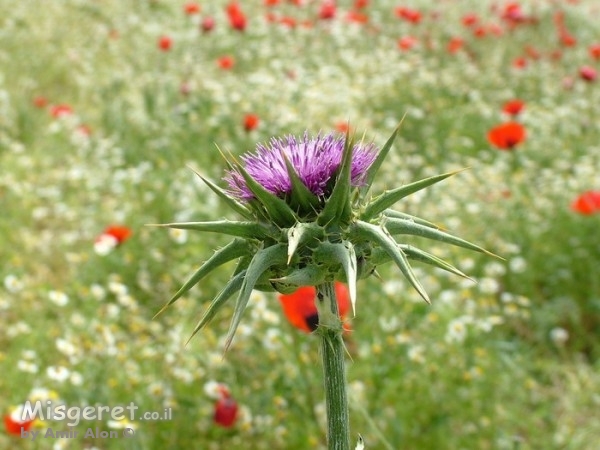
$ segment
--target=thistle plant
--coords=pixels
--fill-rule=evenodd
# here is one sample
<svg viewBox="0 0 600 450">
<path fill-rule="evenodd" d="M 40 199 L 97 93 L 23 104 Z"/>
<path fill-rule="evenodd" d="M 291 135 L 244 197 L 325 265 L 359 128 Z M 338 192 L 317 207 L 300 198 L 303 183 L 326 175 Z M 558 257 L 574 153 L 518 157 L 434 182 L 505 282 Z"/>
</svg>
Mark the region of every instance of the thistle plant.
<svg viewBox="0 0 600 450">
<path fill-rule="evenodd" d="M 350 449 L 349 421 L 344 361 L 343 326 L 337 310 L 334 281 L 347 282 L 353 312 L 357 306 L 357 280 L 374 275 L 379 265 L 392 261 L 420 296 L 429 303 L 429 298 L 414 272 L 410 262 L 415 261 L 433 266 L 463 277 L 468 277 L 451 264 L 424 250 L 397 241 L 394 236 L 413 235 L 489 254 L 482 248 L 441 230 L 434 223 L 390 208 L 402 199 L 458 173 L 451 172 L 427 178 L 372 196 L 369 190 L 398 133 L 397 128 L 381 149 L 371 143 L 357 142 L 348 135 L 327 135 L 274 138 L 267 144 L 259 144 L 254 152 L 237 158 L 225 157 L 228 167 L 224 179 L 228 186 L 225 190 L 198 173 L 202 181 L 242 219 L 163 224 L 167 227 L 225 234 L 235 239 L 215 252 L 185 283 L 160 312 L 176 301 L 216 268 L 230 261 L 239 260 L 229 280 L 208 306 L 190 338 L 207 325 L 219 310 L 236 294 L 233 313 L 224 348 L 230 347 L 253 289 L 291 293 L 300 286 L 316 286 L 316 303 L 319 319 L 316 333 L 320 336 L 328 421 L 327 432 L 329 449 Z"/>
</svg>

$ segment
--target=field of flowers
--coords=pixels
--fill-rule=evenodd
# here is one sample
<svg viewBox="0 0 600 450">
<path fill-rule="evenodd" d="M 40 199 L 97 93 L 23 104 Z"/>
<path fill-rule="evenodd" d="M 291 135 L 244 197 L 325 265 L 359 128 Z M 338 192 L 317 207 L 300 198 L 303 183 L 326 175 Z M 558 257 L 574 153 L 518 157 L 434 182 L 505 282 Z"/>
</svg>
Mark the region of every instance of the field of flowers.
<svg viewBox="0 0 600 450">
<path fill-rule="evenodd" d="M 421 264 L 414 267 L 433 302 L 427 306 L 394 266 L 381 266 L 379 275 L 358 283 L 357 315 L 350 318 L 346 335 L 352 434 L 364 436 L 367 449 L 597 449 L 600 441 L 600 55 L 600 6 L 597 1 L 361 0 L 254 0 L 242 1 L 110 0 L 0 1 L 0 411 L 4 417 L 0 449 L 319 449 L 325 447 L 324 398 L 316 337 L 297 327 L 274 293 L 254 292 L 230 350 L 222 354 L 232 309 L 228 306 L 185 346 L 208 303 L 229 278 L 233 265 L 216 271 L 155 319 L 154 315 L 225 238 L 220 235 L 150 227 L 146 224 L 235 218 L 190 168 L 226 186 L 222 179 L 226 165 L 218 149 L 236 156 L 277 135 L 352 131 L 381 146 L 401 121 L 400 134 L 375 183 L 379 191 L 443 172 L 468 169 L 398 204 L 399 210 L 425 218 L 500 255 L 503 260 L 410 237 L 406 239 L 451 262 L 475 282 Z M 47 430 L 68 430 L 67 421 L 51 419 L 20 423 L 18 410 L 28 400 L 55 406 L 138 405 L 138 412 L 171 412 L 167 419 L 80 420 L 75 438 L 42 437 Z M 119 438 L 83 436 L 89 427 L 118 432 Z M 34 440 L 21 437 L 21 429 L 43 433 Z M 136 432 L 129 440 L 121 436 L 125 427 Z"/>
</svg>

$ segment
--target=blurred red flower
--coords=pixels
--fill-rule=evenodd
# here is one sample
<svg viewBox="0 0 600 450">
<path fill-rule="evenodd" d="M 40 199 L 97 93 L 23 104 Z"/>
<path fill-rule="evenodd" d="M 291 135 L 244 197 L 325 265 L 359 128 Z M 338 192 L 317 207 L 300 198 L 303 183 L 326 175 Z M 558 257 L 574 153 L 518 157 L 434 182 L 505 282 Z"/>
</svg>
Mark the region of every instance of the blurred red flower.
<svg viewBox="0 0 600 450">
<path fill-rule="evenodd" d="M 515 68 L 520 69 L 524 69 L 528 64 L 528 60 L 524 57 L 518 57 L 514 59 L 512 65 Z"/>
<path fill-rule="evenodd" d="M 54 105 L 50 107 L 50 113 L 53 118 L 60 118 L 68 116 L 74 113 L 73 112 L 72 108 L 68 105 L 64 104 L 60 104 L 58 105 Z"/>
<path fill-rule="evenodd" d="M 319 18 L 325 20 L 329 20 L 334 18 L 336 14 L 336 5 L 334 1 L 329 0 L 325 0 L 321 5 L 319 9 L 319 15 L 318 13 Z"/>
<path fill-rule="evenodd" d="M 172 48 L 173 42 L 171 38 L 168 36 L 164 35 L 158 38 L 158 48 L 163 51 L 168 51 Z"/>
<path fill-rule="evenodd" d="M 395 12 L 396 16 L 410 23 L 417 24 L 421 21 L 422 17 L 421 13 L 417 10 L 405 7 L 396 7 Z"/>
<path fill-rule="evenodd" d="M 586 191 L 578 196 L 571 204 L 571 209 L 581 214 L 585 215 L 589 215 L 597 213 L 600 213 L 600 191 Z"/>
<path fill-rule="evenodd" d="M 364 24 L 368 23 L 368 16 L 365 14 L 356 10 L 351 10 L 347 12 L 346 16 L 346 20 L 353 23 Z"/>
<path fill-rule="evenodd" d="M 198 3 L 191 1 L 184 4 L 184 10 L 185 14 L 190 15 L 198 14 L 201 10 L 201 6 Z"/>
<path fill-rule="evenodd" d="M 514 116 L 518 115 L 524 108 L 525 104 L 522 100 L 518 99 L 512 99 L 514 100 L 507 101 L 503 106 L 502 111 L 507 114 Z"/>
<path fill-rule="evenodd" d="M 238 405 L 236 401 L 228 395 L 224 395 L 219 399 L 215 402 L 214 409 L 214 414 L 213 418 L 215 423 L 220 426 L 227 428 L 232 427 L 235 423 L 237 418 L 238 412 Z"/>
<path fill-rule="evenodd" d="M 293 294 L 279 294 L 278 297 L 282 305 L 284 314 L 291 324 L 300 330 L 309 333 L 315 330 L 318 324 L 318 312 L 315 304 L 316 288 L 312 286 L 299 287 Z M 349 311 L 350 305 L 349 293 L 347 287 L 342 283 L 336 282 L 335 287 L 340 317 L 344 318 Z"/>
<path fill-rule="evenodd" d="M 4 421 L 5 429 L 7 433 L 12 435 L 21 436 L 21 430 L 28 431 L 31 429 L 34 419 L 23 421 L 21 421 L 18 417 L 14 417 L 14 414 L 8 414 L 4 416 Z"/>
<path fill-rule="evenodd" d="M 402 50 L 409 50 L 413 48 L 414 46 L 418 44 L 418 39 L 412 36 L 402 36 L 404 37 L 399 38 L 397 42 L 398 47 Z"/>
<path fill-rule="evenodd" d="M 250 113 L 245 115 L 243 123 L 245 131 L 249 132 L 257 128 L 260 122 L 259 117 L 255 114 Z"/>
<path fill-rule="evenodd" d="M 461 21 L 463 25 L 467 27 L 471 27 L 479 23 L 479 17 L 474 13 L 467 13 L 462 17 Z"/>
<path fill-rule="evenodd" d="M 354 8 L 357 9 L 357 10 L 367 8 L 365 7 L 369 6 L 369 0 L 355 0 L 354 3 Z"/>
<path fill-rule="evenodd" d="M 205 33 L 211 32 L 215 25 L 215 21 L 213 17 L 209 16 L 205 16 L 202 20 L 200 24 L 200 29 Z"/>
<path fill-rule="evenodd" d="M 600 59 L 600 43 L 596 44 L 592 44 L 589 48 L 589 52 L 590 56 L 594 59 Z"/>
<path fill-rule="evenodd" d="M 33 100 L 33 105 L 38 108 L 44 108 L 47 106 L 48 102 L 47 98 L 43 96 L 36 96 Z"/>
<path fill-rule="evenodd" d="M 118 225 L 111 225 L 104 230 L 103 234 L 111 236 L 115 238 L 118 244 L 122 244 L 126 240 L 132 235 L 132 230 L 126 226 Z"/>
<path fill-rule="evenodd" d="M 230 2 L 226 7 L 226 11 L 228 18 L 230 26 L 234 29 L 240 31 L 244 31 L 247 25 L 247 18 L 245 14 L 242 10 L 240 6 L 237 2 Z"/>
<path fill-rule="evenodd" d="M 447 46 L 447 51 L 452 54 L 456 53 L 463 48 L 464 44 L 464 42 L 462 38 L 458 37 L 452 37 L 448 43 Z"/>
<path fill-rule="evenodd" d="M 596 80 L 597 78 L 597 73 L 596 69 L 590 66 L 582 66 L 579 70 L 579 72 L 580 78 L 586 81 L 591 82 Z"/>
<path fill-rule="evenodd" d="M 224 70 L 228 70 L 232 69 L 235 64 L 235 61 L 233 57 L 229 55 L 225 55 L 223 56 L 222 56 L 217 59 L 217 63 L 219 67 L 220 68 Z"/>
<path fill-rule="evenodd" d="M 526 136 L 526 132 L 524 126 L 517 122 L 507 122 L 494 127 L 489 131 L 487 136 L 490 143 L 502 150 L 513 150 L 515 146 L 524 141 Z"/>
</svg>

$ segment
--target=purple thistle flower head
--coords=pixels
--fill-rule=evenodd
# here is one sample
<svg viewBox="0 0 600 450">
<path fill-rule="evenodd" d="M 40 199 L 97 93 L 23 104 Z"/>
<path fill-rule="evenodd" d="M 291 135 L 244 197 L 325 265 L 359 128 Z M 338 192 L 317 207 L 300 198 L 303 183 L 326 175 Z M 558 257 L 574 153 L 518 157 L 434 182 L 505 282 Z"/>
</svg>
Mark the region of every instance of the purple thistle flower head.
<svg viewBox="0 0 600 450">
<path fill-rule="evenodd" d="M 309 137 L 306 132 L 301 140 L 291 135 L 281 138 L 272 138 L 268 145 L 258 144 L 255 152 L 241 156 L 245 169 L 252 178 L 268 191 L 281 198 L 288 196 L 292 189 L 292 183 L 284 160 L 288 159 L 302 183 L 315 195 L 320 198 L 327 197 L 332 186 L 333 177 L 341 164 L 346 136 L 330 134 L 323 136 Z M 376 158 L 378 150 L 374 144 L 356 143 L 353 148 L 351 168 L 351 184 L 355 187 L 363 185 L 369 168 Z M 254 196 L 240 172 L 235 169 L 228 170 L 224 179 L 229 185 L 229 193 L 243 202 L 251 201 Z"/>
</svg>

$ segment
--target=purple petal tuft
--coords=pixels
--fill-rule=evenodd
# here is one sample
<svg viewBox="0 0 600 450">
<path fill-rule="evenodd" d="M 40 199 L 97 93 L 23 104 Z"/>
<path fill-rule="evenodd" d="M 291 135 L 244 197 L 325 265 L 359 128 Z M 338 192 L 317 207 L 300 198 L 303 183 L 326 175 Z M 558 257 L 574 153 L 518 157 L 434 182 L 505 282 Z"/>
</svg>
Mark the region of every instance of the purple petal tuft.
<svg viewBox="0 0 600 450">
<path fill-rule="evenodd" d="M 268 191 L 280 197 L 284 197 L 290 193 L 292 185 L 287 171 L 283 153 L 289 159 L 300 179 L 311 192 L 318 196 L 323 196 L 332 177 L 340 166 L 346 137 L 331 134 L 310 138 L 306 132 L 301 140 L 291 135 L 281 138 L 272 138 L 268 145 L 258 144 L 254 153 L 247 153 L 241 157 L 247 173 Z M 374 144 L 365 144 L 359 143 L 354 146 L 351 168 L 351 184 L 356 187 L 364 184 L 367 170 L 375 159 L 378 151 Z M 241 174 L 236 169 L 227 171 L 224 180 L 229 184 L 229 192 L 235 197 L 243 201 L 249 201 L 254 197 Z"/>
</svg>

